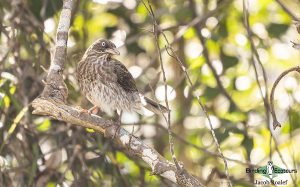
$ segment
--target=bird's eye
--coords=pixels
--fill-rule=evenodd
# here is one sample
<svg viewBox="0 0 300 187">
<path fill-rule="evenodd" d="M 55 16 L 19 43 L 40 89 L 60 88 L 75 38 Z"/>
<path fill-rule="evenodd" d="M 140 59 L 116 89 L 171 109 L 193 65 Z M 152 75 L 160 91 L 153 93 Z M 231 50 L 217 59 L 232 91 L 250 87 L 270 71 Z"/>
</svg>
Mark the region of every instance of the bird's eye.
<svg viewBox="0 0 300 187">
<path fill-rule="evenodd" d="M 103 48 L 105 46 L 105 42 L 102 42 L 101 46 L 102 44 Z"/>
</svg>

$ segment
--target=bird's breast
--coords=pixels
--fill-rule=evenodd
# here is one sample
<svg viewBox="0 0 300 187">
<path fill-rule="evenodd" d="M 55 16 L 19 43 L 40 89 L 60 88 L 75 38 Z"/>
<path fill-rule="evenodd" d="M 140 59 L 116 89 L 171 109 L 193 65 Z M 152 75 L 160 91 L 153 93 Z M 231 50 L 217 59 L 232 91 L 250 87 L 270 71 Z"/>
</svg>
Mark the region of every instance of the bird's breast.
<svg viewBox="0 0 300 187">
<path fill-rule="evenodd" d="M 140 105 L 140 100 L 138 92 L 127 92 L 118 84 L 117 80 L 117 76 L 114 71 L 114 63 L 110 61 L 107 61 L 101 58 L 88 58 L 83 61 L 79 63 L 77 70 L 77 77 L 81 92 L 86 96 L 89 101 L 100 108 L 107 113 L 111 113 L 111 111 L 116 109 L 125 110 L 132 110 L 138 108 Z"/>
</svg>

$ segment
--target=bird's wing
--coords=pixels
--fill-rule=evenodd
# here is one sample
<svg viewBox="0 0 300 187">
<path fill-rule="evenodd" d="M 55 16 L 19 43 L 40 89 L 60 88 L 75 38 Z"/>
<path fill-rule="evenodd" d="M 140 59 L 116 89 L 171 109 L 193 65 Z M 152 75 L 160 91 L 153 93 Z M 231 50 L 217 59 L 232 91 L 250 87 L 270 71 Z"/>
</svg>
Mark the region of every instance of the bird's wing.
<svg viewBox="0 0 300 187">
<path fill-rule="evenodd" d="M 114 59 L 113 62 L 114 63 L 113 68 L 114 66 L 113 70 L 115 74 L 117 79 L 117 83 L 127 92 L 138 92 L 138 90 L 136 86 L 134 78 L 132 76 L 125 66 L 120 62 Z"/>
</svg>

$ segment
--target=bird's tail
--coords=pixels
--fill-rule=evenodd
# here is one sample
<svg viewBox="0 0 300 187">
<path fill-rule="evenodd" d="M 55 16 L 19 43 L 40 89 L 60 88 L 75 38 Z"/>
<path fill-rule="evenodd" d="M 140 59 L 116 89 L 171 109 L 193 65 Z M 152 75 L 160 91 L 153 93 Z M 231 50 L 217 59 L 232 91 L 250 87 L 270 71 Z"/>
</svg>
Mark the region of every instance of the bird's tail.
<svg viewBox="0 0 300 187">
<path fill-rule="evenodd" d="M 149 110 L 157 114 L 166 113 L 170 111 L 169 109 L 162 105 L 161 105 L 154 101 L 146 97 L 144 97 L 145 101 L 144 107 Z"/>
</svg>

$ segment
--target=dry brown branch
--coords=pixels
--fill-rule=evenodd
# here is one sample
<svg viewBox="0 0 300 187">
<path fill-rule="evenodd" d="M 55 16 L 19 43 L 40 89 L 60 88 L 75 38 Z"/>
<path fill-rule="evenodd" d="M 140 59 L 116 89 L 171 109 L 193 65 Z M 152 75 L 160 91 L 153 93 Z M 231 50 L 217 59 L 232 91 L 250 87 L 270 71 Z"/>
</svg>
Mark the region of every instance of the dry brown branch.
<svg viewBox="0 0 300 187">
<path fill-rule="evenodd" d="M 57 102 L 61 102 L 65 103 L 68 95 L 68 90 L 63 80 L 63 76 L 62 75 L 67 52 L 67 48 L 68 32 L 70 27 L 71 17 L 71 12 L 74 4 L 74 0 L 65 0 L 63 4 L 63 8 L 60 17 L 57 30 L 55 48 L 54 54 L 52 58 L 51 65 L 48 71 L 48 74 L 46 80 L 46 84 L 41 96 L 45 98 L 49 98 L 53 99 Z"/>
<path fill-rule="evenodd" d="M 277 127 L 281 127 L 281 126 L 280 122 L 278 122 L 275 111 L 274 106 L 274 94 L 277 86 L 281 79 L 287 75 L 287 74 L 291 72 L 296 71 L 299 73 L 300 73 L 300 66 L 296 66 L 296 67 L 289 68 L 289 69 L 280 74 L 278 78 L 275 81 L 271 90 L 270 101 L 270 106 L 271 104 L 270 111 L 271 112 L 273 119 L 273 127 L 274 131 Z"/>
<path fill-rule="evenodd" d="M 66 122 L 72 124 L 92 129 L 96 132 L 104 135 L 105 137 L 110 138 L 114 137 L 113 142 L 128 155 L 137 157 L 145 161 L 152 168 L 152 174 L 158 175 L 175 183 L 180 186 L 203 186 L 198 180 L 184 169 L 178 172 L 174 164 L 171 163 L 163 157 L 154 149 L 143 142 L 138 138 L 135 137 L 112 121 L 104 119 L 98 116 L 80 113 L 80 109 L 66 105 L 65 103 L 68 95 L 68 91 L 63 79 L 62 74 L 66 57 L 67 42 L 68 36 L 68 31 L 70 27 L 71 14 L 74 2 L 74 0 L 64 0 L 63 9 L 60 18 L 57 31 L 55 50 L 48 73 L 44 90 L 40 97 L 35 99 L 32 104 L 34 109 L 32 114 L 49 116 L 54 119 Z"/>
<path fill-rule="evenodd" d="M 189 184 L 186 186 L 201 186 L 200 182 L 194 177 L 185 171 L 179 174 L 174 164 L 171 163 L 159 154 L 156 150 L 145 144 L 139 139 L 133 136 L 123 128 L 120 128 L 119 132 L 116 132 L 119 126 L 112 121 L 104 119 L 100 117 L 93 115 L 84 114 L 80 113 L 80 109 L 73 107 L 68 106 L 62 103 L 58 103 L 44 98 L 38 98 L 33 101 L 32 105 L 34 109 L 33 114 L 49 116 L 57 120 L 66 122 L 83 127 L 92 129 L 108 138 L 115 136 L 114 143 L 124 151 L 127 155 L 134 156 L 140 158 L 146 162 L 151 168 L 153 174 L 159 175 L 170 180 L 171 181 L 178 184 Z"/>
</svg>

